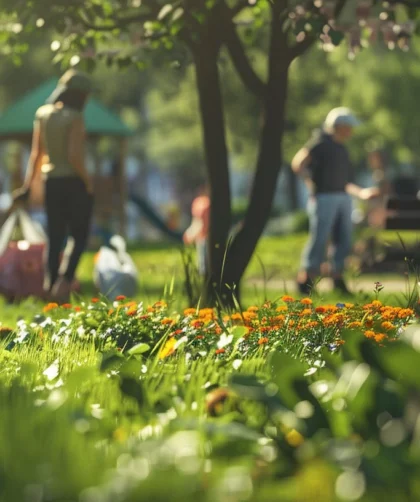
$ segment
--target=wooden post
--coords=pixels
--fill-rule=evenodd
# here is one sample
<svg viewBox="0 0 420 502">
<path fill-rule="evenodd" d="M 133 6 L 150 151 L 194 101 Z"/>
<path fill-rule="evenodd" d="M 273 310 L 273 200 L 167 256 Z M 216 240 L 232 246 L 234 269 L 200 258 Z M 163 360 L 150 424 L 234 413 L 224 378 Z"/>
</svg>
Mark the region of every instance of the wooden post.
<svg viewBox="0 0 420 502">
<path fill-rule="evenodd" d="M 126 238 L 126 216 L 127 194 L 127 182 L 126 177 L 125 166 L 127 154 L 128 142 L 126 138 L 122 138 L 120 141 L 119 158 L 117 177 L 117 187 L 119 194 L 118 217 L 119 215 L 119 233 L 122 237 Z"/>
</svg>

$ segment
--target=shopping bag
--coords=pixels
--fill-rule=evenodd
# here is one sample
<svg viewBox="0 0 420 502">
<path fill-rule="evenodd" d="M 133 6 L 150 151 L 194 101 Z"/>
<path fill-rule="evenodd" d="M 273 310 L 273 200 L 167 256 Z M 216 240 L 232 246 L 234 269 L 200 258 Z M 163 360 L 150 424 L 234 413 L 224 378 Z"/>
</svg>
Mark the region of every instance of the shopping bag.
<svg viewBox="0 0 420 502">
<path fill-rule="evenodd" d="M 124 239 L 119 236 L 113 236 L 110 240 L 110 246 L 102 246 L 96 256 L 94 270 L 94 282 L 100 293 L 111 300 L 120 295 L 128 297 L 132 297 L 136 294 L 138 286 L 138 271 L 131 257 L 126 251 L 126 247 Z"/>
<path fill-rule="evenodd" d="M 0 294 L 11 300 L 21 299 L 31 296 L 43 297 L 43 281 L 44 273 L 43 258 L 46 240 L 46 236 L 41 227 L 34 223 L 25 211 L 20 209 L 13 212 L 6 221 L 0 230 Z"/>
</svg>

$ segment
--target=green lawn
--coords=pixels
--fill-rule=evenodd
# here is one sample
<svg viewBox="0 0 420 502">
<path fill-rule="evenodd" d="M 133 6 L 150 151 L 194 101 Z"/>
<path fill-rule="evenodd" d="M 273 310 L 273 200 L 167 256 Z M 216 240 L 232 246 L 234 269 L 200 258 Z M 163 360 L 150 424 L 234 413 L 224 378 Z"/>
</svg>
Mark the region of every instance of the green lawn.
<svg viewBox="0 0 420 502">
<path fill-rule="evenodd" d="M 267 299 L 274 300 L 286 292 L 290 294 L 296 294 L 293 282 L 299 267 L 300 257 L 302 249 L 308 236 L 302 233 L 278 237 L 264 237 L 260 242 L 254 256 L 246 273 L 243 290 L 243 305 L 259 304 Z M 169 243 L 162 243 L 152 244 L 148 243 L 131 249 L 130 252 L 139 270 L 139 291 L 138 298 L 146 302 L 152 303 L 159 299 L 171 297 L 176 298 L 180 309 L 186 306 L 187 301 L 184 290 L 184 275 L 180 247 Z M 27 301 L 20 305 L 6 305 L 0 299 L 1 313 L 0 322 L 7 323 L 14 322 L 20 317 L 26 317 L 40 309 L 40 303 L 32 300 Z M 83 258 L 78 271 L 78 276 L 82 284 L 83 298 L 89 298 L 97 295 L 92 279 L 94 256 L 94 252 L 87 252 Z M 416 242 L 417 237 L 416 233 L 409 232 L 401 234 L 406 243 Z M 335 302 L 343 299 L 333 294 L 323 293 L 321 300 Z M 399 301 L 392 292 L 383 291 L 382 296 L 389 302 L 394 303 Z M 358 275 L 354 272 L 349 272 L 349 279 L 352 286 L 358 290 Z M 363 277 L 372 283 L 372 290 L 374 282 L 393 275 L 384 276 L 373 275 Z M 384 241 L 397 240 L 396 234 L 385 232 L 381 234 Z M 253 278 L 258 280 L 256 285 L 250 282 Z"/>
</svg>

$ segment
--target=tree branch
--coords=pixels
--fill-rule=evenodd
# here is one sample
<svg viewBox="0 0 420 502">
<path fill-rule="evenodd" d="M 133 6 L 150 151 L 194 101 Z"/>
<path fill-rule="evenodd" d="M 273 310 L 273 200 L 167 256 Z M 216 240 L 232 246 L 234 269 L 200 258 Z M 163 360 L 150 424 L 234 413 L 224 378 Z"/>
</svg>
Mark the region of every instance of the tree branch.
<svg viewBox="0 0 420 502">
<path fill-rule="evenodd" d="M 233 22 L 231 20 L 227 20 L 225 24 L 223 35 L 224 42 L 227 48 L 234 66 L 237 72 L 244 84 L 251 92 L 259 97 L 263 97 L 265 90 L 265 84 L 261 78 L 255 72 L 246 54 L 241 40 L 240 39 Z"/>
</svg>

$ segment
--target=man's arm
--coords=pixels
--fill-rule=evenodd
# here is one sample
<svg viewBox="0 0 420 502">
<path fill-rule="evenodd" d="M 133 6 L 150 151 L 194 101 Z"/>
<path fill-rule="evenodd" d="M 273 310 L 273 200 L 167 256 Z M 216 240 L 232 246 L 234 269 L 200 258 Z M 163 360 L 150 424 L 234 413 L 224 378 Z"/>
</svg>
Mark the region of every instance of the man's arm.
<svg viewBox="0 0 420 502">
<path fill-rule="evenodd" d="M 291 163 L 291 167 L 294 173 L 300 176 L 304 179 L 305 183 L 311 192 L 313 188 L 313 183 L 311 174 L 309 170 L 309 166 L 312 160 L 310 152 L 308 148 L 302 147 L 296 154 L 293 159 Z"/>
<path fill-rule="evenodd" d="M 363 188 L 356 184 L 352 183 L 348 183 L 346 186 L 346 192 L 351 195 L 362 200 L 370 200 L 379 196 L 381 191 L 375 187 L 367 188 Z"/>
</svg>

